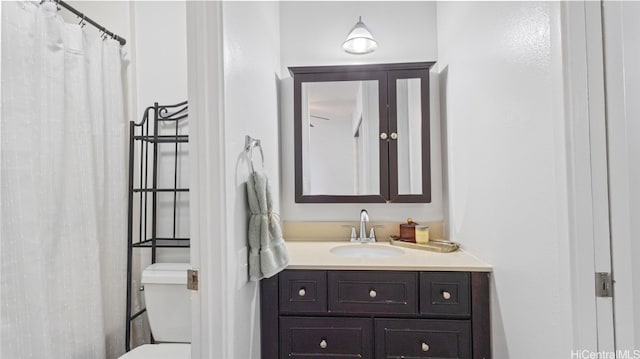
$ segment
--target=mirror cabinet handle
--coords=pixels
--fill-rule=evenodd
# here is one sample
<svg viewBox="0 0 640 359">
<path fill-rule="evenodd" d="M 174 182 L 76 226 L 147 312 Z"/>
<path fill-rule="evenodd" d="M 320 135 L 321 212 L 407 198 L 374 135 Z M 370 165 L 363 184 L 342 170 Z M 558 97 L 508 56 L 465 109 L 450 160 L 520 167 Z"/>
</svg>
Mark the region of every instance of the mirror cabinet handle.
<svg viewBox="0 0 640 359">
<path fill-rule="evenodd" d="M 398 134 L 394 132 L 395 133 L 391 133 L 390 137 L 392 138 L 390 139 L 397 140 L 398 136 Z"/>
<path fill-rule="evenodd" d="M 380 134 L 380 139 L 385 140 L 389 137 L 388 136 L 387 133 L 384 132 Z"/>
</svg>

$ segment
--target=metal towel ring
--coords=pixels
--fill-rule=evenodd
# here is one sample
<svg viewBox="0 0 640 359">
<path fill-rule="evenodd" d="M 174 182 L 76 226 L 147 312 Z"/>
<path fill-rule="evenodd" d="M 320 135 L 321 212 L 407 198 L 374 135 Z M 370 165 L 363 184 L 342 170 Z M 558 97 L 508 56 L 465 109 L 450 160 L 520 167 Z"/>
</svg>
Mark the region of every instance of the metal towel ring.
<svg viewBox="0 0 640 359">
<path fill-rule="evenodd" d="M 258 148 L 260 152 L 262 168 L 264 168 L 264 156 L 263 151 L 261 145 L 261 140 L 250 137 L 252 136 L 246 135 L 245 138 L 245 152 L 249 152 L 249 159 L 251 171 L 252 173 L 255 172 L 253 162 L 253 149 L 257 147 Z"/>
</svg>

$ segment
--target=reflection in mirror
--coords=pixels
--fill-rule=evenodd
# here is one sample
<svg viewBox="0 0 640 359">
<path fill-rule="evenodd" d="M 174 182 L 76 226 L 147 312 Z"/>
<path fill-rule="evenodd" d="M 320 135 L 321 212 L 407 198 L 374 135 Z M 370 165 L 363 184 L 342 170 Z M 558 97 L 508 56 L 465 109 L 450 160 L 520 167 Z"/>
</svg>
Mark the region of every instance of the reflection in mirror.
<svg viewBox="0 0 640 359">
<path fill-rule="evenodd" d="M 301 87 L 302 133 L 303 195 L 380 195 L 379 146 L 378 142 L 379 124 L 379 104 L 378 81 L 335 81 L 331 82 L 304 82 Z"/>
<path fill-rule="evenodd" d="M 421 90 L 421 83 L 419 78 L 412 78 L 410 79 L 396 79 L 397 103 L 397 132 L 398 136 L 397 140 L 398 152 L 398 194 L 422 194 L 422 143 L 421 139 L 422 127 Z"/>
</svg>

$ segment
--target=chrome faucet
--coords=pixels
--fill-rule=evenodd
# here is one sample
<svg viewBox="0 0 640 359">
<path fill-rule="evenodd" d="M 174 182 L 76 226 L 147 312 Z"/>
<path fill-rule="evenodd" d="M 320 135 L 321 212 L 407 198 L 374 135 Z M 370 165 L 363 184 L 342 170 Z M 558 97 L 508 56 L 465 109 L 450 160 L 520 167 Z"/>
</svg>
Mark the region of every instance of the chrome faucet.
<svg viewBox="0 0 640 359">
<path fill-rule="evenodd" d="M 367 239 L 366 234 L 366 222 L 369 222 L 369 218 L 368 213 L 366 209 L 362 209 L 360 213 L 360 225 L 359 240 L 361 241 L 365 241 L 363 240 Z"/>
<path fill-rule="evenodd" d="M 368 213 L 366 209 L 362 209 L 360 213 L 360 228 L 359 235 L 360 236 L 356 237 L 355 228 L 352 228 L 350 241 L 357 243 L 371 243 L 376 242 L 375 233 L 374 229 L 375 228 L 371 227 L 369 236 L 367 238 L 366 226 L 366 222 L 369 222 L 369 218 Z"/>
</svg>

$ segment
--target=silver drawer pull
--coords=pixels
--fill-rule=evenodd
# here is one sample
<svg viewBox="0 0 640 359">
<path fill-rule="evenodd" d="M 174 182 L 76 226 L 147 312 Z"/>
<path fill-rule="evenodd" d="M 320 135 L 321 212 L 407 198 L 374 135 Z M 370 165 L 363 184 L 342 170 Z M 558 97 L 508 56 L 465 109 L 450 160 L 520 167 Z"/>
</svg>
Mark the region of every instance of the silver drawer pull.
<svg viewBox="0 0 640 359">
<path fill-rule="evenodd" d="M 388 136 L 386 132 L 385 134 L 384 132 L 380 134 L 380 139 L 385 140 L 389 137 Z"/>
<path fill-rule="evenodd" d="M 430 348 L 428 344 L 423 342 L 421 345 L 422 351 L 426 352 L 429 351 Z"/>
<path fill-rule="evenodd" d="M 304 297 L 306 295 L 306 291 L 305 288 L 301 288 L 298 293 L 298 294 L 300 297 Z"/>
<path fill-rule="evenodd" d="M 377 293 L 375 289 L 371 289 L 373 290 L 370 290 L 369 295 L 371 298 L 375 298 L 377 295 Z"/>
<path fill-rule="evenodd" d="M 394 140 L 397 140 L 398 136 L 398 134 L 394 132 L 395 133 L 391 133 L 390 138 Z"/>
<path fill-rule="evenodd" d="M 326 349 L 328 345 L 326 341 L 326 340 L 323 339 L 320 343 L 319 345 L 321 347 L 319 348 Z"/>
<path fill-rule="evenodd" d="M 447 291 L 443 291 L 442 293 L 442 297 L 446 300 L 448 300 L 452 297 L 451 296 L 450 292 Z"/>
</svg>

